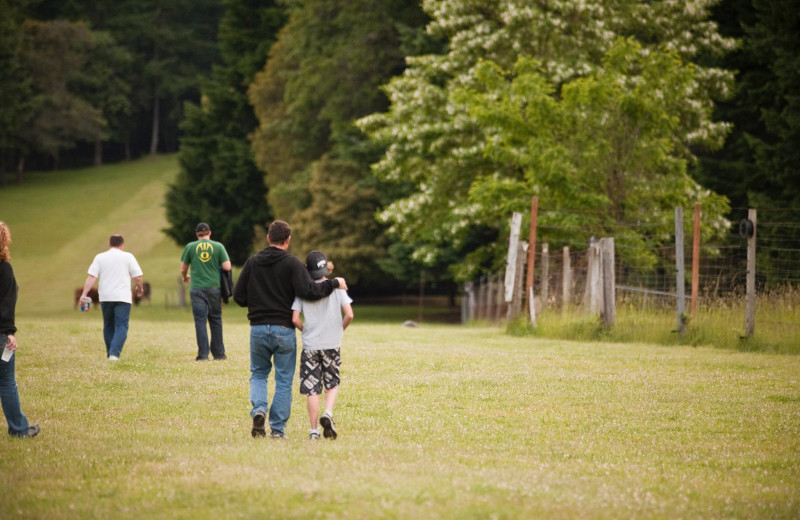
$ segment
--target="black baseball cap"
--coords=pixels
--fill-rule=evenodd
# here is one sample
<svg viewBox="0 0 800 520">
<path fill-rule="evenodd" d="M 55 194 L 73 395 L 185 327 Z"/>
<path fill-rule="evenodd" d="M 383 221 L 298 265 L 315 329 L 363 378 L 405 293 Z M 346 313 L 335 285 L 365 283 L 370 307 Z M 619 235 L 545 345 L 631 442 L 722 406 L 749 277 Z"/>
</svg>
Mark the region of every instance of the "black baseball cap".
<svg viewBox="0 0 800 520">
<path fill-rule="evenodd" d="M 198 223 L 195 230 L 196 234 L 198 234 L 204 232 L 210 231 L 210 228 L 208 224 L 204 222 L 200 222 L 202 223 Z"/>
<path fill-rule="evenodd" d="M 329 274 L 326 255 L 320 251 L 311 251 L 306 258 L 306 266 L 312 278 L 317 279 Z"/>
</svg>

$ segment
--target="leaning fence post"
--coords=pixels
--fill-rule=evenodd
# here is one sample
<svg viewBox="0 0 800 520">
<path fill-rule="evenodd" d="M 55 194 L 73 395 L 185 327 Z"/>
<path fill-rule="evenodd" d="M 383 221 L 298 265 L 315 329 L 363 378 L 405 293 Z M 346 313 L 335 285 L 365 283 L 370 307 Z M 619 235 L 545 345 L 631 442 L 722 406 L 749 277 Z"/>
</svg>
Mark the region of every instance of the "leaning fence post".
<svg viewBox="0 0 800 520">
<path fill-rule="evenodd" d="M 522 215 L 517 212 L 513 212 L 510 224 L 510 232 L 505 279 L 505 293 L 504 295 L 506 303 L 511 303 L 514 297 L 517 265 L 517 259 Z M 510 304 L 506 315 L 509 321 L 512 317 L 512 307 Z"/>
</svg>

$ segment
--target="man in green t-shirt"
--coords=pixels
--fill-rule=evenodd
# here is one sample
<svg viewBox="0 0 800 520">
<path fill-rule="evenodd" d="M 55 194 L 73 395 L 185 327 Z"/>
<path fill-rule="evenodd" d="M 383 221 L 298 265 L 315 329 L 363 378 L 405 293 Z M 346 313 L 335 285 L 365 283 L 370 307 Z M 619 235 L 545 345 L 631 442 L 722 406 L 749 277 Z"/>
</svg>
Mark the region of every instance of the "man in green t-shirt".
<svg viewBox="0 0 800 520">
<path fill-rule="evenodd" d="M 211 232 L 208 223 L 200 222 L 195 229 L 197 240 L 186 245 L 182 254 L 180 270 L 184 283 L 190 283 L 190 296 L 195 324 L 198 353 L 196 361 L 209 360 L 209 349 L 215 360 L 222 360 L 226 359 L 222 330 L 222 319 L 220 279 L 220 270 L 231 271 L 231 263 L 225 247 L 219 242 L 210 240 Z M 208 322 L 211 332 L 211 341 L 209 345 L 206 321 Z M 191 277 L 187 274 L 191 267 Z"/>
</svg>

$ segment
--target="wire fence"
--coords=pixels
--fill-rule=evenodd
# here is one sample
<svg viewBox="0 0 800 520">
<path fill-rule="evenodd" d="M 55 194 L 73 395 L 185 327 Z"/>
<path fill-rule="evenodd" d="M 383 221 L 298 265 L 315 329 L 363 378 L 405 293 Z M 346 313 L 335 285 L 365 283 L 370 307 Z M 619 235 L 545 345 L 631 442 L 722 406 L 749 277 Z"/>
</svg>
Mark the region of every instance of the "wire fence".
<svg viewBox="0 0 800 520">
<path fill-rule="evenodd" d="M 790 307 L 788 312 L 775 312 L 759 317 L 759 327 L 788 327 L 800 333 L 798 314 L 800 279 L 800 209 L 758 210 L 756 230 L 756 270 L 755 274 L 757 302 L 772 301 Z M 579 227 L 539 225 L 537 229 L 533 291 L 536 315 L 567 306 L 579 309 L 587 307 L 589 254 L 589 244 L 595 237 L 585 236 L 582 243 L 573 237 L 582 235 Z M 686 271 L 684 291 L 687 303 L 695 297 L 698 312 L 723 306 L 734 310 L 740 308 L 744 319 L 747 267 L 747 239 L 740 233 L 741 219 L 746 219 L 748 209 L 733 210 L 730 229 L 714 242 L 702 244 L 697 261 L 697 293 L 692 292 L 692 267 L 695 263 L 691 239 L 686 239 L 689 246 L 684 248 Z M 652 250 L 659 260 L 653 268 L 643 269 L 623 260 L 629 257 L 621 244 L 616 241 L 615 286 L 617 306 L 644 311 L 675 311 L 678 295 L 675 241 Z M 508 306 L 503 296 L 503 272 L 473 281 L 465 287 L 465 302 L 462 308 L 462 318 L 501 321 L 507 318 Z M 562 239 L 566 236 L 572 237 L 570 242 Z"/>
</svg>

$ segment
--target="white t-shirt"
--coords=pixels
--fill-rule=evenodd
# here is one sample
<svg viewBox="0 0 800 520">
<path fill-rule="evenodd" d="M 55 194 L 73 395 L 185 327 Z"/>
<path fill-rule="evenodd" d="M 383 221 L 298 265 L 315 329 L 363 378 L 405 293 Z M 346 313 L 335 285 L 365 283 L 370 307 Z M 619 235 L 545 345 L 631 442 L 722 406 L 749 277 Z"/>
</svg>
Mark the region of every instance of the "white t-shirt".
<svg viewBox="0 0 800 520">
<path fill-rule="evenodd" d="M 143 275 L 142 271 L 133 254 L 112 247 L 108 251 L 96 255 L 87 273 L 98 278 L 99 301 L 132 303 L 131 279 Z"/>
<path fill-rule="evenodd" d="M 300 311 L 304 317 L 302 336 L 303 350 L 323 350 L 340 348 L 343 335 L 343 324 L 342 307 L 353 302 L 344 289 L 336 289 L 330 296 L 316 301 L 311 301 L 295 298 L 291 309 Z"/>
</svg>

